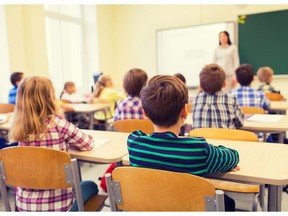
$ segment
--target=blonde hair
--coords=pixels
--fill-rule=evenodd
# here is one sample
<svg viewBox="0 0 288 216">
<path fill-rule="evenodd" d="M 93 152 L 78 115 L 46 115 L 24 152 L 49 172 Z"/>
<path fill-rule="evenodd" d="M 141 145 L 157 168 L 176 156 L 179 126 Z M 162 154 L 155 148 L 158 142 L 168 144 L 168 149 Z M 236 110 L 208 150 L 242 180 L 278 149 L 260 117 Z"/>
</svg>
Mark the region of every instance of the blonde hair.
<svg viewBox="0 0 288 216">
<path fill-rule="evenodd" d="M 273 75 L 274 73 L 273 69 L 267 66 L 263 67 L 260 67 L 257 72 L 258 78 L 260 82 L 270 83 L 270 79 Z"/>
<path fill-rule="evenodd" d="M 75 83 L 71 81 L 68 81 L 64 83 L 64 87 L 60 95 L 60 99 L 62 96 L 69 87 L 75 87 Z"/>
<path fill-rule="evenodd" d="M 112 81 L 111 77 L 109 76 L 111 75 L 101 75 L 98 79 L 98 80 L 95 84 L 95 89 L 93 93 L 93 97 L 99 97 L 102 91 L 107 85 L 107 81 Z"/>
<path fill-rule="evenodd" d="M 51 120 L 52 116 L 57 113 L 57 104 L 55 96 L 55 91 L 51 81 L 48 78 L 36 76 L 31 76 L 23 79 L 20 84 L 17 92 L 17 96 L 13 119 L 10 132 L 9 133 L 9 140 L 15 142 L 24 141 L 28 141 L 30 136 L 32 136 L 36 139 L 41 139 L 40 134 L 43 133 L 45 134 L 47 121 Z"/>
</svg>

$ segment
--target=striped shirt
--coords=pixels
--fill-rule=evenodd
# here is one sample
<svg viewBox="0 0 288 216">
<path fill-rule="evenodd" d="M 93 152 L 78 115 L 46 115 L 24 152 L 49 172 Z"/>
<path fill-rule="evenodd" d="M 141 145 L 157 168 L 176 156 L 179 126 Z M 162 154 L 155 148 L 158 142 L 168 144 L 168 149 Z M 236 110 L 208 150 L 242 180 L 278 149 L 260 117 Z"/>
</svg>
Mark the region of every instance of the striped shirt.
<svg viewBox="0 0 288 216">
<path fill-rule="evenodd" d="M 129 96 L 127 98 L 123 99 L 117 101 L 116 107 L 114 115 L 114 121 L 128 119 L 144 119 L 143 110 L 141 102 L 141 100 L 139 97 L 135 97 Z"/>
<path fill-rule="evenodd" d="M 227 128 L 234 129 L 243 126 L 244 119 L 244 115 L 242 112 L 235 96 L 227 94 L 221 91 L 214 94 L 210 94 L 203 92 L 199 93 L 196 97 L 193 103 L 192 116 L 192 128 Z"/>
<path fill-rule="evenodd" d="M 19 146 L 35 146 L 60 150 L 67 152 L 70 147 L 75 147 L 80 150 L 91 150 L 94 145 L 94 141 L 91 136 L 85 134 L 78 128 L 61 117 L 55 115 L 49 123 L 47 120 L 47 131 L 45 135 L 41 140 L 37 139 L 30 138 L 30 140 L 26 142 L 19 142 Z M 75 200 L 75 192 L 73 188 L 53 190 L 34 190 L 17 187 L 16 190 L 16 205 L 19 211 L 67 211 L 71 209 Z"/>
<path fill-rule="evenodd" d="M 269 93 L 276 93 L 280 94 L 280 91 L 275 90 L 274 87 L 271 86 L 270 83 L 265 83 L 261 85 L 258 87 L 258 91 L 259 90 L 264 92 L 264 94 Z"/>
<path fill-rule="evenodd" d="M 248 86 L 242 86 L 238 88 L 238 89 L 230 91 L 229 94 L 235 95 L 237 99 L 240 106 L 253 106 L 260 107 L 266 110 L 269 108 L 271 103 L 270 103 L 269 99 L 267 99 L 262 91 L 259 91 L 252 88 Z"/>
<path fill-rule="evenodd" d="M 217 147 L 207 143 L 204 138 L 188 137 L 183 138 L 177 137 L 173 132 L 155 133 L 148 135 L 139 130 L 131 133 L 128 138 L 128 145 L 129 157 L 131 166 L 145 167 L 170 171 L 181 172 L 202 176 L 216 172 L 226 172 L 232 170 L 239 163 L 239 156 L 237 151 L 223 146 L 219 146 Z"/>
</svg>

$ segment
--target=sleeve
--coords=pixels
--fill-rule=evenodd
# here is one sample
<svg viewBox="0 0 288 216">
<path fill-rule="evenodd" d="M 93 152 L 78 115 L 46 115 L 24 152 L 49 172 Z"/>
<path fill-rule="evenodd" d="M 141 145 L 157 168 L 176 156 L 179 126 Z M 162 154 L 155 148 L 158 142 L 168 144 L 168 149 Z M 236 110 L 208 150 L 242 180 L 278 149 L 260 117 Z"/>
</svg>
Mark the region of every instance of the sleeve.
<svg viewBox="0 0 288 216">
<path fill-rule="evenodd" d="M 85 151 L 86 150 L 91 150 L 94 146 L 94 142 L 93 138 L 89 135 L 88 135 L 83 132 L 77 127 L 71 123 L 62 118 L 61 117 L 59 121 L 57 124 L 58 129 L 61 135 L 61 137 L 63 137 L 65 142 L 68 147 L 76 147 L 77 149 Z"/>
<path fill-rule="evenodd" d="M 244 114 L 242 112 L 237 100 L 235 96 L 234 97 L 234 103 L 235 113 L 235 117 L 234 121 L 236 128 L 239 128 L 243 126 L 244 122 Z"/>
<path fill-rule="evenodd" d="M 240 63 L 239 58 L 238 49 L 234 44 L 233 55 L 233 67 L 234 71 L 239 67 Z"/>
<path fill-rule="evenodd" d="M 210 144 L 208 144 L 207 153 L 208 153 L 207 160 L 207 173 L 211 174 L 217 172 L 227 172 L 235 168 L 239 162 L 239 155 L 237 151 L 233 149 L 227 148 L 223 146 L 214 146 Z"/>
<path fill-rule="evenodd" d="M 115 109 L 114 114 L 114 119 L 113 117 L 114 121 L 116 121 L 120 119 L 119 106 L 119 100 L 118 102 L 117 100 Z"/>
<path fill-rule="evenodd" d="M 265 97 L 265 96 L 262 91 L 260 96 L 261 98 L 261 103 L 260 101 L 261 107 L 265 110 L 266 110 L 270 107 L 271 103 L 269 99 Z"/>
</svg>

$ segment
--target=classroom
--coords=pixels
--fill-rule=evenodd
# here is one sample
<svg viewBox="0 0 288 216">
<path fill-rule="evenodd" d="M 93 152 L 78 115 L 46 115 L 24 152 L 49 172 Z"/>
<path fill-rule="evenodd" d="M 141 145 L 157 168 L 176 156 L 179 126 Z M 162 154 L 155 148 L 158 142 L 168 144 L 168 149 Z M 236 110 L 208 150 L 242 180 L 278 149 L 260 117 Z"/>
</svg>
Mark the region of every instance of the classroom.
<svg viewBox="0 0 288 216">
<path fill-rule="evenodd" d="M 55 89 L 55 94 L 58 100 L 63 88 L 64 83 L 68 81 L 74 82 L 77 89 L 77 93 L 82 95 L 86 103 L 95 93 L 95 83 L 94 76 L 102 73 L 112 78 L 113 87 L 119 95 L 124 95 L 123 79 L 128 72 L 135 68 L 139 68 L 146 72 L 149 79 L 160 73 L 158 68 L 157 31 L 230 22 L 234 23 L 234 33 L 233 44 L 237 45 L 239 41 L 238 34 L 238 20 L 240 15 L 249 15 L 288 10 L 288 4 L 159 4 L 70 4 L 57 5 L 53 4 L 12 4 L 0 5 L 0 35 L 1 53 L 0 64 L 1 76 L 0 83 L 1 89 L 0 104 L 7 104 L 9 91 L 12 87 L 10 80 L 11 73 L 19 71 L 24 73 L 24 77 L 35 76 L 42 76 L 50 79 Z M 287 162 L 285 155 L 288 151 L 285 144 L 288 127 L 286 110 L 288 105 L 285 101 L 285 108 L 278 108 L 278 102 L 273 103 L 267 115 L 272 116 L 271 112 L 281 115 L 281 120 L 275 121 L 271 118 L 271 122 L 248 122 L 246 118 L 242 129 L 256 133 L 261 143 L 238 141 L 230 142 L 224 139 L 218 140 L 214 137 L 207 137 L 207 141 L 216 145 L 223 145 L 238 151 L 241 159 L 241 170 L 235 173 L 216 174 L 208 176 L 214 179 L 235 181 L 248 185 L 257 185 L 259 189 L 248 198 L 255 196 L 258 201 L 256 211 L 288 211 L 287 205 L 288 193 L 282 190 L 282 186 L 288 185 L 288 176 L 278 172 L 275 166 L 281 166 L 281 162 Z M 81 177 L 85 180 L 92 179 L 96 182 L 100 191 L 100 178 L 112 162 L 117 166 L 133 165 L 134 161 L 129 158 L 127 148 L 127 138 L 130 133 L 122 133 L 114 132 L 113 124 L 106 117 L 113 119 L 114 108 L 111 114 L 111 105 L 103 104 L 95 100 L 94 104 L 69 104 L 63 107 L 64 115 L 68 120 L 75 114 L 82 118 L 88 118 L 87 126 L 83 131 L 96 140 L 90 155 L 73 149 L 66 149 L 73 158 L 77 158 Z M 285 100 L 288 97 L 288 67 L 285 72 L 273 76 L 273 87 L 280 91 Z M 248 143 L 250 152 L 257 151 L 261 154 L 267 154 L 275 163 L 266 169 L 260 167 L 262 162 L 255 161 L 254 156 L 248 152 Z M 235 202 L 244 202 L 237 211 L 250 211 L 255 210 L 252 206 L 252 201 L 247 202 L 245 196 L 237 195 L 231 195 Z M 94 127 L 96 113 L 104 112 L 105 118 L 97 119 L 100 123 L 104 121 L 104 129 L 100 125 L 98 129 Z M 279 133 L 278 140 L 267 146 L 266 139 L 272 133 Z M 198 93 L 198 86 L 188 86 L 189 97 L 195 98 Z M 107 203 L 107 199 L 104 206 L 96 210 L 109 211 L 119 208 L 111 205 L 111 200 Z M 254 68 L 254 80 L 250 86 L 257 89 L 260 83 L 257 77 L 258 68 Z M 193 125 L 191 112 L 186 115 L 185 125 Z M 0 122 L 0 130 L 9 131 L 9 126 Z M 247 172 L 241 171 L 255 162 L 255 167 Z M 260 170 L 258 176 L 250 176 L 258 169 Z M 0 203 L 0 211 L 5 211 L 4 205 Z M 189 77 L 185 74 L 187 81 L 196 78 Z M 269 166 L 268 158 L 263 164 Z M 103 154 L 109 150 L 109 157 Z M 272 43 L 276 38 L 266 42 Z M 277 162 L 273 156 L 280 158 Z M 213 51 L 219 44 L 215 44 Z M 240 87 L 238 82 L 235 88 Z M 264 202 L 266 207 L 261 208 Z M 190 131 L 186 131 L 186 137 Z M 216 33 L 215 38 L 219 39 Z M 117 147 L 113 148 L 112 143 Z"/>
</svg>

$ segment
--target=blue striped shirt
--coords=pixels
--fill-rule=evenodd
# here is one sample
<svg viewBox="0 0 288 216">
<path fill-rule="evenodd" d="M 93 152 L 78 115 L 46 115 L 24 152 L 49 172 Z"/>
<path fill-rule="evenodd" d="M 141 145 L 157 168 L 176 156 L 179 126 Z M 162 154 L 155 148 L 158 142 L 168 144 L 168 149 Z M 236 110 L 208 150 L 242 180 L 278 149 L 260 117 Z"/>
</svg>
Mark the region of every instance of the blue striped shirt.
<svg viewBox="0 0 288 216">
<path fill-rule="evenodd" d="M 8 103 L 11 104 L 16 104 L 16 99 L 18 86 L 14 86 L 11 90 L 10 88 L 8 99 Z"/>
<path fill-rule="evenodd" d="M 231 170 L 239 163 L 239 156 L 237 151 L 223 146 L 218 147 L 208 144 L 204 138 L 190 137 L 181 138 L 176 136 L 173 132 L 155 133 L 148 135 L 139 130 L 131 133 L 127 139 L 130 163 L 131 166 L 145 167 L 178 172 L 182 172 L 202 176 L 216 172 L 226 172 Z"/>
</svg>

